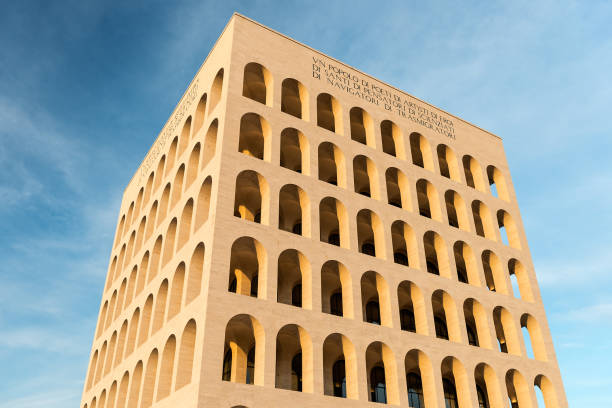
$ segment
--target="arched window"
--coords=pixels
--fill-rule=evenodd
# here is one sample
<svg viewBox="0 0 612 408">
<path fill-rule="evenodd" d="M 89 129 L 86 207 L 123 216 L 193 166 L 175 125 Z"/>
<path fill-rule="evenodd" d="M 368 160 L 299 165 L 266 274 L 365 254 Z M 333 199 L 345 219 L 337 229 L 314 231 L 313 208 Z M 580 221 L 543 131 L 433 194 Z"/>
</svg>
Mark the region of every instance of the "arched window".
<svg viewBox="0 0 612 408">
<path fill-rule="evenodd" d="M 279 196 L 279 229 L 308 237 L 310 236 L 310 203 L 307 194 L 299 187 L 293 184 L 287 184 L 280 189 Z"/>
<path fill-rule="evenodd" d="M 318 174 L 319 180 L 335 185 L 346 188 L 346 179 L 345 160 L 342 151 L 335 145 L 329 142 L 324 142 L 319 145 L 318 150 Z"/>
<path fill-rule="evenodd" d="M 271 131 L 268 123 L 264 118 L 257 114 L 253 113 L 247 113 L 241 117 L 239 142 L 238 151 L 244 154 L 261 160 L 270 161 L 270 135 Z"/>
<path fill-rule="evenodd" d="M 258 277 L 264 273 L 266 269 L 266 255 L 265 250 L 261 244 L 256 240 L 250 237 L 242 237 L 235 240 L 232 246 L 230 265 L 230 271 L 228 285 L 228 291 L 249 296 L 258 297 Z"/>
<path fill-rule="evenodd" d="M 413 349 L 406 353 L 404 360 L 404 365 L 408 398 L 408 406 L 415 408 L 421 408 L 437 406 L 437 401 L 439 397 L 436 392 L 433 368 L 427 355 L 423 352 L 417 349 Z"/>
<path fill-rule="evenodd" d="M 502 265 L 497 256 L 489 250 L 484 250 L 481 256 L 482 263 L 487 287 L 492 291 L 496 291 L 503 294 L 508 294 L 505 275 L 502 269 Z"/>
<path fill-rule="evenodd" d="M 454 382 L 450 379 L 446 378 L 443 378 L 443 387 L 444 397 L 446 408 L 458 408 L 458 403 L 457 394 Z"/>
<path fill-rule="evenodd" d="M 508 245 L 516 249 L 521 249 L 521 240 L 519 235 L 518 228 L 516 224 L 510 214 L 503 210 L 498 210 L 497 215 L 498 223 L 501 235 L 502 235 L 504 244 Z"/>
<path fill-rule="evenodd" d="M 373 271 L 368 271 L 362 275 L 361 282 L 361 289 L 363 320 L 366 322 L 391 327 L 392 323 L 388 289 L 385 279 L 379 274 Z"/>
<path fill-rule="evenodd" d="M 459 194 L 452 190 L 448 190 L 444 195 L 447 213 L 448 220 L 448 224 L 456 228 L 459 228 L 465 231 L 470 231 L 468 216 L 466 209 L 465 204 L 463 200 Z"/>
<path fill-rule="evenodd" d="M 357 226 L 358 242 L 360 253 L 385 259 L 385 251 L 382 224 L 377 214 L 367 209 L 363 209 L 358 212 L 357 217 Z"/>
<path fill-rule="evenodd" d="M 354 187 L 356 193 L 361 194 L 367 197 L 371 197 L 375 199 L 380 199 L 379 194 L 378 177 L 376 167 L 373 161 L 363 155 L 359 155 L 354 158 L 353 163 Z"/>
<path fill-rule="evenodd" d="M 546 348 L 542 336 L 542 332 L 536 319 L 529 314 L 523 314 L 521 317 L 520 322 L 526 347 L 528 354 L 531 350 L 532 357 L 541 361 L 547 361 L 547 357 Z"/>
<path fill-rule="evenodd" d="M 344 265 L 336 261 L 326 261 L 321 268 L 321 284 L 322 312 L 329 313 L 338 316 L 353 318 L 352 291 L 351 278 L 350 273 Z"/>
<path fill-rule="evenodd" d="M 309 168 L 309 148 L 308 141 L 304 135 L 299 131 L 293 128 L 286 128 L 281 132 L 280 155 L 280 165 L 285 168 L 308 175 L 310 173 Z"/>
<path fill-rule="evenodd" d="M 298 81 L 292 78 L 288 78 L 282 81 L 281 102 L 281 111 L 305 120 L 309 120 L 308 103 L 308 93 L 306 88 Z"/>
<path fill-rule="evenodd" d="M 179 141 L 177 157 L 180 157 L 188 146 L 191 133 L 191 124 L 192 120 L 190 115 L 185 122 L 182 129 Z"/>
<path fill-rule="evenodd" d="M 348 223 L 346 210 L 343 204 L 337 199 L 331 197 L 327 197 L 322 199 L 319 205 L 320 239 L 322 242 L 326 242 L 333 245 L 340 246 L 347 249 L 349 245 L 348 228 Z"/>
<path fill-rule="evenodd" d="M 406 378 L 408 397 L 408 401 L 409 407 L 416 408 L 425 408 L 425 407 L 421 377 L 419 374 L 413 372 L 407 374 Z"/>
<path fill-rule="evenodd" d="M 268 70 L 260 64 L 252 62 L 246 65 L 244 69 L 243 86 L 243 96 L 254 100 L 263 104 L 272 105 L 272 91 L 273 87 L 272 82 L 272 76 Z"/>
<path fill-rule="evenodd" d="M 234 316 L 227 324 L 225 331 L 225 339 L 223 353 L 223 364 L 221 368 L 221 375 L 223 380 L 239 383 L 263 385 L 263 353 L 264 331 L 259 322 L 251 316 L 244 314 Z"/>
<path fill-rule="evenodd" d="M 482 348 L 492 349 L 491 340 L 490 341 L 488 320 L 483 306 L 477 301 L 472 298 L 469 298 L 464 301 L 463 308 L 465 318 L 465 322 L 468 339 L 468 343 L 473 346 L 484 347 Z"/>
<path fill-rule="evenodd" d="M 497 238 L 494 230 L 490 212 L 487 206 L 482 202 L 478 200 L 472 201 L 472 212 L 474 220 L 477 235 L 493 240 L 497 240 Z"/>
<path fill-rule="evenodd" d="M 410 188 L 406 177 L 403 172 L 394 167 L 391 167 L 386 170 L 385 174 L 388 203 L 393 206 L 407 210 L 412 211 L 412 207 L 410 195 Z"/>
<path fill-rule="evenodd" d="M 417 166 L 422 167 L 428 170 L 433 171 L 433 164 L 429 142 L 421 135 L 417 133 L 412 133 L 410 136 L 410 145 L 413 164 Z"/>
<path fill-rule="evenodd" d="M 502 352 L 520 356 L 521 352 L 518 335 L 513 317 L 508 310 L 498 305 L 493 311 L 493 318 L 495 329 L 500 351 Z"/>
<path fill-rule="evenodd" d="M 309 309 L 311 308 L 311 287 L 310 289 L 311 275 L 310 264 L 305 256 L 299 251 L 292 249 L 287 249 L 280 254 L 278 260 L 277 302 L 291 305 L 299 307 L 303 306 Z"/>
<path fill-rule="evenodd" d="M 404 147 L 403 143 L 403 139 L 400 128 L 394 123 L 388 120 L 383 120 L 380 125 L 382 142 L 383 152 L 399 158 L 401 159 L 405 159 Z"/>
<path fill-rule="evenodd" d="M 506 374 L 506 384 L 507 394 L 512 408 L 518 408 L 531 407 L 531 394 L 529 388 L 525 379 L 521 373 L 514 369 L 510 369 Z"/>
<path fill-rule="evenodd" d="M 460 177 L 456 157 L 453 151 L 447 146 L 443 144 L 439 144 L 437 148 L 437 153 L 440 170 L 441 175 L 455 181 L 461 181 Z"/>
<path fill-rule="evenodd" d="M 210 125 L 206 134 L 204 142 L 203 151 L 200 167 L 203 169 L 205 168 L 215 155 L 216 149 L 217 136 L 218 126 L 218 120 L 214 119 Z"/>
<path fill-rule="evenodd" d="M 179 143 L 178 136 L 176 136 L 173 140 L 170 146 L 168 153 L 167 162 L 165 168 L 165 176 L 167 177 L 173 169 L 174 167 L 177 154 L 178 144 Z"/>
<path fill-rule="evenodd" d="M 402 221 L 394 221 L 391 227 L 392 244 L 393 248 L 394 261 L 395 263 L 415 268 L 419 268 L 418 255 L 418 250 L 416 240 L 413 229 L 404 222 Z"/>
<path fill-rule="evenodd" d="M 176 337 L 172 334 L 166 342 L 163 350 L 159 374 L 156 397 L 156 401 L 159 401 L 169 396 L 171 391 L 171 387 L 174 369 L 176 345 Z"/>
<path fill-rule="evenodd" d="M 383 367 L 377 366 L 372 368 L 370 372 L 370 401 L 375 402 L 383 403 L 387 403 L 385 372 Z"/>
<path fill-rule="evenodd" d="M 417 194 L 419 214 L 425 217 L 431 218 L 437 221 L 442 221 L 441 217 L 441 213 L 437 191 L 433 185 L 428 181 L 424 179 L 417 180 Z"/>
<path fill-rule="evenodd" d="M 203 183 L 200 189 L 197 199 L 197 205 L 196 210 L 194 231 L 200 228 L 208 219 L 209 214 L 211 193 L 212 183 L 212 179 L 209 175 Z"/>
<path fill-rule="evenodd" d="M 478 191 L 485 192 L 486 190 L 483 178 L 482 170 L 479 163 L 471 156 L 465 155 L 462 160 L 466 181 L 467 185 L 478 190 Z"/>
<path fill-rule="evenodd" d="M 284 326 L 280 329 L 276 338 L 276 379 L 275 384 L 276 388 L 287 389 L 287 390 L 312 392 L 312 346 L 310 338 L 308 334 L 302 327 L 292 324 Z"/>
<path fill-rule="evenodd" d="M 423 240 L 426 258 L 426 262 L 427 272 L 445 277 L 450 278 L 449 262 L 445 243 L 440 235 L 433 231 L 429 231 L 424 234 Z"/>
<path fill-rule="evenodd" d="M 269 192 L 267 183 L 264 177 L 258 173 L 250 170 L 245 170 L 239 174 L 236 180 L 234 215 L 237 217 L 254 222 L 268 224 L 267 208 L 269 201 Z"/>
<path fill-rule="evenodd" d="M 439 338 L 456 342 L 462 342 L 458 313 L 456 305 L 452 297 L 446 292 L 442 290 L 436 290 L 431 296 L 432 307 L 436 332 L 436 336 Z"/>
<path fill-rule="evenodd" d="M 375 147 L 373 129 L 373 123 L 369 114 L 364 110 L 358 107 L 353 107 L 350 112 L 351 139 L 374 148 Z"/>
<path fill-rule="evenodd" d="M 372 342 L 366 349 L 366 368 L 368 375 L 369 401 L 373 402 L 388 403 L 395 405 L 399 405 L 399 394 L 397 384 L 397 375 L 395 358 L 391 349 L 385 344 L 381 342 Z"/>
<path fill-rule="evenodd" d="M 196 108 L 195 118 L 194 125 L 194 134 L 196 134 L 201 128 L 204 122 L 206 111 L 207 95 L 205 92 L 200 99 Z"/>
<path fill-rule="evenodd" d="M 472 249 L 464 241 L 457 241 L 453 246 L 453 250 L 458 280 L 464 283 L 468 283 L 476 286 L 480 286 L 480 280 L 475 258 Z"/>
<path fill-rule="evenodd" d="M 487 173 L 490 189 L 493 195 L 502 199 L 506 201 L 510 201 L 509 194 L 505 181 L 504 177 L 500 170 L 495 167 L 491 165 L 487 167 Z"/>
<path fill-rule="evenodd" d="M 196 327 L 195 319 L 191 319 L 186 325 L 183 331 L 178 357 L 177 375 L 176 376 L 175 391 L 191 383 L 195 349 Z"/>
<path fill-rule="evenodd" d="M 503 399 L 499 385 L 497 374 L 494 371 L 490 366 L 484 363 L 479 363 L 474 370 L 474 377 L 478 402 L 478 408 L 484 408 L 504 406 Z"/>
<path fill-rule="evenodd" d="M 546 376 L 542 375 L 537 375 L 534 381 L 534 385 L 536 390 L 536 393 L 540 393 L 539 399 L 541 398 L 545 404 L 540 404 L 540 408 L 543 408 L 542 405 L 545 405 L 546 408 L 556 408 L 560 406 L 558 402 L 557 396 L 554 387 L 552 383 Z"/>
<path fill-rule="evenodd" d="M 414 332 L 425 335 L 428 335 L 427 322 L 427 318 L 425 312 L 425 306 L 423 297 L 421 291 L 413 282 L 407 281 L 403 281 L 398 286 L 397 292 L 398 300 L 398 304 L 400 315 L 400 324 L 402 330 Z"/>
<path fill-rule="evenodd" d="M 341 106 L 337 100 L 329 94 L 325 93 L 322 93 L 317 96 L 317 124 L 318 126 L 338 134 L 343 134 L 342 125 L 342 117 Z"/>
<path fill-rule="evenodd" d="M 357 399 L 357 383 L 356 379 L 357 365 L 354 347 L 350 340 L 344 336 L 338 333 L 333 333 L 326 337 L 323 343 L 323 372 L 324 394 L 329 396 L 333 396 L 343 398 Z"/>
<path fill-rule="evenodd" d="M 190 155 L 187 169 L 186 182 L 186 189 L 194 182 L 197 177 L 198 173 L 199 164 L 200 156 L 200 143 L 197 143 L 192 150 Z"/>
<path fill-rule="evenodd" d="M 223 82 L 224 70 L 220 69 L 216 75 L 213 81 L 210 92 L 210 100 L 209 113 L 213 111 L 216 106 L 221 98 L 222 91 L 223 87 Z"/>
</svg>

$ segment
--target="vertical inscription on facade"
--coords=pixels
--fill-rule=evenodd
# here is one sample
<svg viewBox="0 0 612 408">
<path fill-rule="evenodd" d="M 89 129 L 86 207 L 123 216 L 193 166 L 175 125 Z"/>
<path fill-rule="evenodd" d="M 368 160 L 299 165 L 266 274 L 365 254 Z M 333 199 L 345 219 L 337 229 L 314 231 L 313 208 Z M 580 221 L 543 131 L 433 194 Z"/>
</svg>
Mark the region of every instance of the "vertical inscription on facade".
<svg viewBox="0 0 612 408">
<path fill-rule="evenodd" d="M 198 94 L 198 79 L 196 79 L 179 104 L 174 114 L 167 123 L 163 131 L 153 146 L 140 167 L 139 178 L 139 183 L 141 183 L 143 179 L 148 173 L 157 160 L 171 136 L 182 121 L 186 113 L 192 105 Z"/>
<path fill-rule="evenodd" d="M 312 56 L 312 74 L 314 78 L 351 95 L 383 108 L 388 111 L 394 112 L 399 116 L 426 127 L 435 132 L 452 139 L 456 139 L 452 120 L 421 104 L 416 100 L 361 75 L 318 57 Z"/>
</svg>

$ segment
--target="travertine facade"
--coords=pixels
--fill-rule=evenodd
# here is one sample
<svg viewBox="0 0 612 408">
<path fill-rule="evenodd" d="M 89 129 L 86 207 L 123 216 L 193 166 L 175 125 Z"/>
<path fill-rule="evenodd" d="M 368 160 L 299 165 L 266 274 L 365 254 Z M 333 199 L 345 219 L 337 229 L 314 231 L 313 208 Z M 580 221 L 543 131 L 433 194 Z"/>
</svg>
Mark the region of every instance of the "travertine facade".
<svg viewBox="0 0 612 408">
<path fill-rule="evenodd" d="M 81 404 L 86 408 L 163 407 L 366 407 L 378 402 L 409 407 L 537 407 L 535 386 L 541 388 L 547 408 L 568 407 L 501 139 L 489 133 L 239 15 L 234 15 L 125 191 Z"/>
</svg>

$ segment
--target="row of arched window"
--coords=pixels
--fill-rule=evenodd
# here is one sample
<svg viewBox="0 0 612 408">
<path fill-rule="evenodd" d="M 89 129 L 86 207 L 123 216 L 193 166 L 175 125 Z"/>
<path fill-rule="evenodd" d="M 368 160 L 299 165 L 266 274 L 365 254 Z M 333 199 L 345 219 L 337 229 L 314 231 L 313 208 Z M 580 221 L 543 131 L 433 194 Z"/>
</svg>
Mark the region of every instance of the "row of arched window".
<svg viewBox="0 0 612 408">
<path fill-rule="evenodd" d="M 154 201 L 147 215 L 142 217 L 140 224 L 132 233 L 127 243 L 122 246 L 111 262 L 107 279 L 107 290 L 119 278 L 130 264 L 134 257 L 149 240 L 154 233 L 183 197 L 179 196 L 175 199 L 170 199 L 172 187 L 180 192 L 182 178 L 175 179 L 176 184 L 168 183 L 165 188 L 159 201 Z M 181 213 L 181 225 L 178 249 L 182 246 L 192 232 L 198 229 L 208 220 L 212 179 L 209 175 L 204 181 L 200 188 L 195 203 L 193 198 L 189 198 L 185 204 Z M 176 223 L 176 218 L 173 218 L 167 231 L 170 232 L 172 225 Z M 168 256 L 173 255 L 169 251 Z"/>
<path fill-rule="evenodd" d="M 426 265 L 419 265 L 419 256 L 418 239 L 413 229 L 405 221 L 397 220 L 391 224 L 391 239 L 385 238 L 384 226 L 379 216 L 373 210 L 363 209 L 356 214 L 356 224 L 358 252 L 384 259 L 386 258 L 386 243 L 391 242 L 394 262 L 449 278 L 452 274 L 445 240 L 435 231 L 427 231 L 422 238 L 425 253 Z M 234 215 L 243 219 L 259 223 L 270 224 L 269 210 L 270 194 L 266 179 L 254 170 L 244 170 L 237 176 L 235 192 Z M 294 184 L 286 184 L 279 191 L 278 227 L 282 230 L 308 237 L 312 236 L 310 201 L 306 192 Z M 341 201 L 332 197 L 324 197 L 319 204 L 319 239 L 324 242 L 345 248 L 350 248 L 348 212 Z M 462 241 L 458 241 L 453 246 L 457 277 L 460 281 L 478 286 L 482 286 L 473 253 L 469 245 Z M 487 255 L 483 254 L 484 280 L 487 287 L 492 290 L 509 293 L 504 282 L 495 282 L 495 274 Z M 479 210 L 473 213 L 476 227 L 492 229 L 489 211 L 482 202 L 474 201 Z M 525 300 L 534 301 L 527 276 L 521 276 L 518 283 L 523 287 L 521 295 Z M 497 214 L 509 226 L 510 234 L 519 243 L 515 225 L 508 214 L 501 209 Z M 465 221 L 465 208 L 446 202 L 456 212 L 448 214 L 463 213 L 457 218 Z M 455 193 L 450 191 L 454 202 L 462 199 Z M 516 273 L 524 275 L 522 269 Z"/>
<path fill-rule="evenodd" d="M 434 172 L 434 157 L 428 139 L 417 133 L 410 133 L 408 146 L 404 141 L 403 133 L 398 125 L 389 120 L 383 120 L 380 124 L 380 142 L 377 142 L 374 121 L 368 112 L 359 107 L 352 107 L 349 112 L 351 139 L 372 148 L 377 148 L 377 143 L 381 144 L 383 152 L 404 160 L 410 159 L 413 164 Z M 436 149 L 440 175 L 461 183 L 460 166 L 467 185 L 485 193 L 489 186 L 492 193 L 507 201 L 510 201 L 509 193 L 502 173 L 492 165 L 487 167 L 485 182 L 480 164 L 471 155 L 464 155 L 460 161 L 450 147 L 440 143 Z M 243 96 L 269 106 L 273 106 L 273 78 L 270 72 L 260 64 L 252 62 L 245 65 L 243 80 Z M 308 91 L 301 82 L 292 78 L 285 78 L 281 85 L 281 111 L 306 121 L 310 121 Z M 343 136 L 343 109 L 338 100 L 328 93 L 320 93 L 316 99 L 316 122 L 318 126 Z M 260 134 L 253 137 L 242 146 L 256 157 L 269 160 L 269 135 L 264 134 L 270 129 L 265 122 L 260 124 Z M 409 158 L 406 154 L 407 149 L 411 150 Z"/>
<path fill-rule="evenodd" d="M 443 392 L 446 408 L 471 408 L 474 393 L 480 408 L 498 407 L 503 406 L 503 399 L 507 398 L 513 407 L 531 407 L 531 393 L 528 382 L 518 370 L 511 369 L 506 372 L 504 384 L 500 384 L 492 367 L 483 361 L 474 367 L 473 373 L 469 373 L 459 359 L 449 356 L 442 360 L 439 367 L 434 367 L 426 353 L 417 349 L 410 350 L 404 357 L 404 368 L 397 367 L 394 352 L 385 343 L 378 341 L 370 343 L 363 353 L 359 352 L 348 337 L 339 333 L 329 334 L 317 349 L 306 330 L 297 324 L 287 324 L 279 330 L 275 339 L 275 388 L 312 393 L 315 373 L 313 368 L 315 356 L 321 349 L 324 395 L 358 400 L 366 397 L 360 395 L 357 359 L 365 358 L 368 401 L 395 404 L 400 404 L 400 392 L 406 392 L 410 407 L 419 408 L 437 405 L 437 394 Z M 264 385 L 263 363 L 266 359 L 265 330 L 255 317 L 245 314 L 233 316 L 226 326 L 222 365 L 220 372 L 222 380 L 247 384 Z M 547 408 L 558 408 L 556 396 L 550 380 L 541 374 L 533 378 L 533 385 L 539 387 L 543 393 Z"/>
<path fill-rule="evenodd" d="M 493 338 L 497 339 L 497 347 L 502 352 L 521 356 L 523 347 L 515 323 L 515 319 L 506 308 L 499 306 L 487 312 L 480 302 L 472 298 L 465 299 L 462 306 L 463 318 L 452 296 L 443 290 L 437 290 L 427 297 L 415 283 L 406 280 L 400 283 L 396 289 L 397 301 L 383 276 L 373 270 L 361 274 L 360 283 L 361 316 L 364 322 L 390 327 L 394 327 L 394 302 L 397 306 L 400 329 L 426 335 L 434 335 L 439 338 L 489 349 L 493 349 Z M 232 246 L 231 251 L 228 291 L 247 296 L 266 298 L 263 282 L 267 282 L 265 267 L 267 263 L 265 248 L 254 238 L 243 237 L 236 240 Z M 279 255 L 277 265 L 276 298 L 277 302 L 307 309 L 313 309 L 312 297 L 314 276 L 310 263 L 306 256 L 298 250 L 288 248 Z M 322 264 L 320 274 L 321 312 L 352 319 L 359 318 L 354 309 L 354 298 L 351 273 L 346 266 L 334 259 Z M 538 323 L 531 315 L 524 313 L 520 319 L 520 325 L 526 330 L 525 337 L 532 346 L 529 351 L 539 360 L 547 360 L 542 334 Z M 467 338 L 462 334 L 461 323 L 465 327 Z M 432 314 L 432 319 L 428 319 L 427 310 Z M 488 257 L 495 257 L 494 253 L 489 253 Z"/>
<path fill-rule="evenodd" d="M 168 337 L 161 353 L 156 348 L 152 350 L 146 362 L 138 361 L 132 370 L 126 370 L 119 379 L 114 380 L 108 387 L 104 387 L 98 395 L 94 396 L 89 404 L 84 404 L 83 408 L 115 408 L 134 407 L 147 408 L 169 396 L 172 392 L 180 389 L 191 383 L 197 330 L 195 319 L 190 319 L 186 325 L 179 339 L 173 334 Z M 97 361 L 97 351 L 90 367 L 95 369 Z"/>
<path fill-rule="evenodd" d="M 448 225 L 467 231 L 474 229 L 477 235 L 496 241 L 498 240 L 498 230 L 503 243 L 517 249 L 521 248 L 520 236 L 518 228 L 510 214 L 501 208 L 496 214 L 497 222 L 494 222 L 489 208 L 481 201 L 475 200 L 471 203 L 469 212 L 461 196 L 453 190 L 447 190 L 444 195 Z M 268 218 L 270 197 L 268 183 L 262 175 L 252 170 L 244 170 L 236 178 L 234 214 L 238 217 L 259 223 L 271 224 Z M 307 193 L 296 184 L 287 184 L 279 190 L 279 228 L 305 236 L 310 238 L 310 203 Z M 411 210 L 412 190 L 404 174 L 396 168 L 389 168 L 385 174 L 386 178 L 388 201 L 393 206 Z M 442 222 L 442 209 L 436 189 L 430 182 L 420 178 L 416 183 L 416 192 L 419 214 Z M 373 191 L 377 191 L 376 182 L 367 176 L 367 168 L 374 172 L 373 167 L 365 166 L 362 172 L 355 169 L 355 187 L 356 191 L 369 196 Z M 344 206 L 339 200 L 329 197 L 321 201 L 320 208 L 326 207 L 326 201 L 335 200 L 337 204 L 327 203 L 335 208 L 336 218 L 344 216 Z M 355 160 L 365 157 L 359 155 Z M 471 212 L 472 220 L 468 216 Z"/>
<path fill-rule="evenodd" d="M 176 173 L 173 185 L 182 187 L 184 180 L 186 189 L 197 176 L 199 170 L 204 168 L 215 155 L 218 125 L 218 119 L 212 120 L 201 144 L 198 136 L 204 125 L 207 113 L 211 113 L 216 106 L 221 96 L 223 81 L 224 70 L 220 69 L 214 79 L 210 91 L 210 100 L 206 92 L 201 96 L 195 108 L 194 114 L 187 117 L 182 126 L 180 134 L 176 135 L 171 142 L 167 152 L 162 155 L 158 162 L 156 169 L 151 172 L 144 186 L 140 188 L 136 200 L 132 201 L 126 213 L 121 216 L 116 235 L 114 247 L 118 246 L 122 239 L 129 232 L 133 222 L 137 220 L 141 210 L 145 209 L 150 199 L 160 187 L 164 179 L 167 179 L 186 150 L 195 141 L 189 157 L 187 167 L 182 163 Z M 172 192 L 172 197 L 180 197 L 181 192 L 176 187 Z"/>
<path fill-rule="evenodd" d="M 100 319 L 97 330 L 96 339 L 117 318 L 123 309 L 129 305 L 133 298 L 140 294 L 147 285 L 172 258 L 175 253 L 182 249 L 189 239 L 208 219 L 212 179 L 209 175 L 204 181 L 200 189 L 195 204 L 193 198 L 189 198 L 181 211 L 180 218 L 173 218 L 168 225 L 165 234 L 160 234 L 155 241 L 150 241 L 151 247 L 146 249 L 140 261 L 134 264 L 129 275 L 124 278 L 119 286 L 108 297 L 101 309 Z M 157 211 L 157 200 L 152 206 L 148 217 L 143 217 L 143 221 L 137 231 L 135 241 L 131 239 L 127 246 L 123 246 L 118 256 L 113 257 L 106 282 L 109 287 L 118 277 L 122 276 L 125 268 L 131 264 L 132 254 L 138 254 L 143 242 L 148 242 L 152 230 L 164 218 L 162 213 Z"/>
<path fill-rule="evenodd" d="M 150 338 L 161 329 L 164 324 L 174 318 L 200 294 L 204 264 L 205 247 L 203 243 L 199 243 L 194 249 L 188 269 L 183 261 L 177 266 L 171 280 L 165 278 L 161 283 L 156 293 L 150 293 L 146 298 L 143 305 L 135 308 L 129 317 L 124 320 L 122 325 L 114 330 L 94 352 L 88 373 L 86 385 L 86 391 L 95 385 Z M 106 323 L 121 315 L 121 310 L 127 310 L 127 306 L 121 309 L 122 298 L 114 296 L 109 303 L 105 303 L 102 309 L 98 327 L 109 327 Z"/>
</svg>

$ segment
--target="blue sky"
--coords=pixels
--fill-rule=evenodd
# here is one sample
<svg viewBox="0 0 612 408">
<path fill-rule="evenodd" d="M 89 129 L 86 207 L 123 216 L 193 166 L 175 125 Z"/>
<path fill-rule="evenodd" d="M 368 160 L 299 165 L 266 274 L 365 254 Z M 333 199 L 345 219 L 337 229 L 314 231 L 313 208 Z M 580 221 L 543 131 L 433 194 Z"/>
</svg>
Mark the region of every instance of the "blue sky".
<svg viewBox="0 0 612 408">
<path fill-rule="evenodd" d="M 609 406 L 612 358 L 612 228 L 612 142 L 612 24 L 612 3 L 603 1 L 423 2 L 306 2 L 226 1 L 222 3 L 142 1 L 72 1 L 4 2 L 0 16 L 0 253 L 0 408 L 54 408 L 78 406 L 87 364 L 122 191 L 234 10 L 235 10 L 503 137 L 571 408 Z"/>
</svg>

